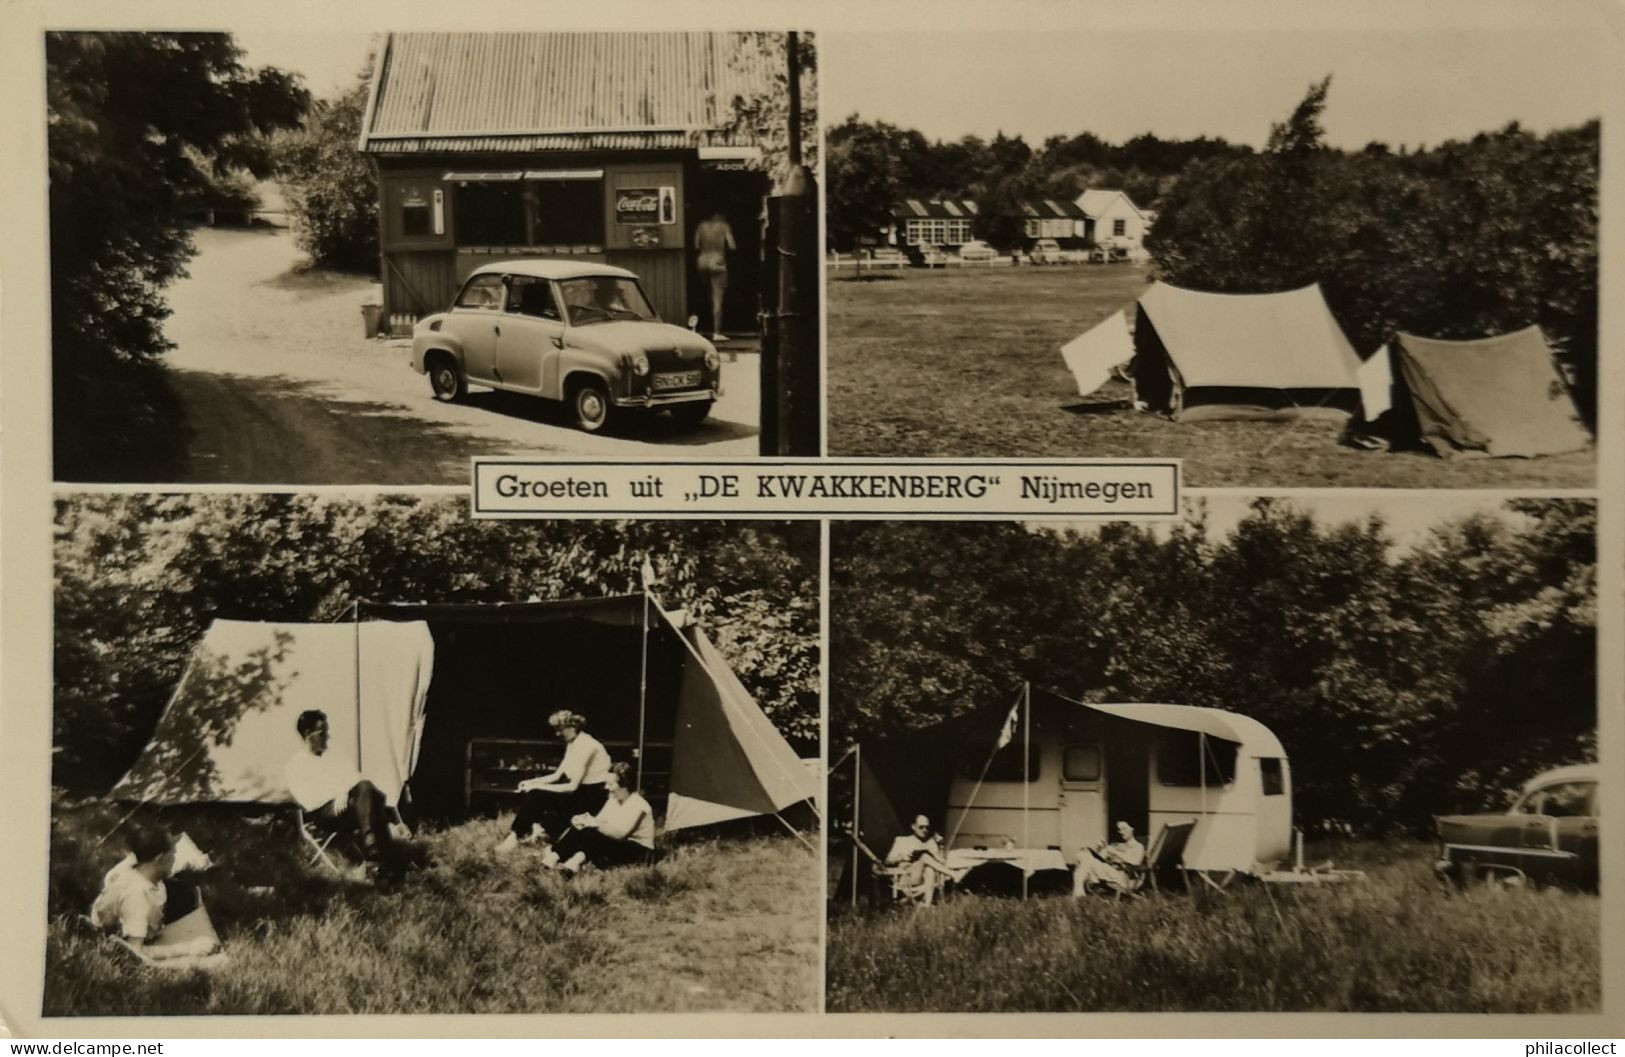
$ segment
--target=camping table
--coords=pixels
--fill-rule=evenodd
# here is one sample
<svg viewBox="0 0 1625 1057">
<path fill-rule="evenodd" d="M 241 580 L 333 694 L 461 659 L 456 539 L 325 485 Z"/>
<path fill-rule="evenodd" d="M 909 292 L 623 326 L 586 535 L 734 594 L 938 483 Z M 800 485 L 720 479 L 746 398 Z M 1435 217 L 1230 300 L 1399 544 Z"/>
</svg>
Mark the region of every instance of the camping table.
<svg viewBox="0 0 1625 1057">
<path fill-rule="evenodd" d="M 965 876 L 975 867 L 990 862 L 1005 862 L 1020 869 L 1029 877 L 1038 870 L 1053 869 L 1068 870 L 1067 865 L 1060 851 L 1055 848 L 1040 849 L 954 849 L 947 852 L 946 863 L 956 883 L 962 882 Z"/>
</svg>

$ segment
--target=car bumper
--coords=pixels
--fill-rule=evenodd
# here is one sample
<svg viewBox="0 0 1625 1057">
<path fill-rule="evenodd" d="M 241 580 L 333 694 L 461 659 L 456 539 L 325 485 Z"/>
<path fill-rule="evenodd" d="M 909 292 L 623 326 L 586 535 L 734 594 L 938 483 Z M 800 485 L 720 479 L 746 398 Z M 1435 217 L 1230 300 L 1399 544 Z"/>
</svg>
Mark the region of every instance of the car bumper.
<svg viewBox="0 0 1625 1057">
<path fill-rule="evenodd" d="M 647 394 L 628 396 L 619 396 L 612 398 L 615 406 L 623 408 L 644 408 L 661 407 L 677 404 L 716 400 L 723 394 L 719 386 L 711 389 L 693 390 L 673 393 Z"/>
</svg>

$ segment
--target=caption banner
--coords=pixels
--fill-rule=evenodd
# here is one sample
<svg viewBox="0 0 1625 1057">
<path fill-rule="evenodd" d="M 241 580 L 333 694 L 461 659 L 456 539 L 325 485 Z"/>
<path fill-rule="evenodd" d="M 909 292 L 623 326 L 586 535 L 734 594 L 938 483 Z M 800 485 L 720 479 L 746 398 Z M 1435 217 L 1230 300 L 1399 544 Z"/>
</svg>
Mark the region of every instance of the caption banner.
<svg viewBox="0 0 1625 1057">
<path fill-rule="evenodd" d="M 802 459 L 725 462 L 646 460 L 534 460 L 479 457 L 472 465 L 472 514 L 482 518 L 654 517 L 666 518 L 730 517 L 735 518 L 830 517 L 847 519 L 917 517 L 951 520 L 984 519 L 1169 519 L 1179 514 L 1179 461 L 1049 460 L 1039 461 L 839 460 Z"/>
</svg>

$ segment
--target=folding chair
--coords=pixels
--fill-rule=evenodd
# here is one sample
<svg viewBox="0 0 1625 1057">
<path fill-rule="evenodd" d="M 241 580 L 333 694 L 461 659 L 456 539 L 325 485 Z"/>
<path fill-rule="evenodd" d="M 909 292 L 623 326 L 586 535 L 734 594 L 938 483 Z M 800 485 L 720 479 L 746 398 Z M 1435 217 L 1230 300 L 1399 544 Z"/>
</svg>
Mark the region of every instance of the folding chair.
<svg viewBox="0 0 1625 1057">
<path fill-rule="evenodd" d="M 1158 875 L 1177 869 L 1183 871 L 1183 858 L 1186 846 L 1196 824 L 1196 820 L 1164 824 L 1154 838 L 1142 865 L 1122 867 L 1129 883 L 1115 892 L 1119 900 L 1125 895 L 1138 895 L 1148 887 L 1153 891 L 1158 891 Z"/>
<path fill-rule="evenodd" d="M 329 853 L 329 847 L 338 836 L 337 831 L 320 826 L 313 816 L 308 816 L 300 805 L 295 805 L 296 828 L 308 857 L 306 867 L 320 864 L 335 874 L 343 876 L 344 872 Z"/>
</svg>

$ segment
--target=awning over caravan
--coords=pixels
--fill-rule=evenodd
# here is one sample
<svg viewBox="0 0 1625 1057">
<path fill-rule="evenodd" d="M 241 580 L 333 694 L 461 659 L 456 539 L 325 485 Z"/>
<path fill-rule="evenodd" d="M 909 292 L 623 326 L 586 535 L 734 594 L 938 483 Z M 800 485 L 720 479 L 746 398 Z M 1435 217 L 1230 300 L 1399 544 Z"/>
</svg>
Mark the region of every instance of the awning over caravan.
<svg viewBox="0 0 1625 1057">
<path fill-rule="evenodd" d="M 1474 341 L 1448 341 L 1397 334 L 1393 351 L 1415 421 L 1416 438 L 1440 455 L 1537 456 L 1585 449 L 1589 439 L 1540 329 L 1532 326 L 1516 332 Z"/>
<path fill-rule="evenodd" d="M 1119 310 L 1061 348 L 1065 364 L 1074 375 L 1080 396 L 1089 396 L 1110 380 L 1112 370 L 1129 362 L 1134 357 L 1134 349 L 1126 314 Z"/>
<path fill-rule="evenodd" d="M 699 627 L 690 626 L 685 635 L 697 663 L 685 667 L 673 741 L 673 761 L 665 827 L 669 831 L 754 815 L 775 813 L 818 796 L 818 783 Z"/>
<path fill-rule="evenodd" d="M 433 642 L 423 622 L 369 622 L 334 624 L 285 624 L 215 620 L 199 643 L 144 752 L 111 792 L 111 798 L 169 804 L 193 802 L 289 802 L 283 774 L 287 761 L 303 747 L 295 727 L 298 714 L 310 708 L 327 714 L 331 733 L 329 752 L 352 763 L 394 802 L 411 770 L 433 663 Z"/>
<path fill-rule="evenodd" d="M 1275 409 L 1352 408 L 1357 399 L 1359 357 L 1331 314 L 1318 285 L 1270 294 L 1223 294 L 1192 291 L 1157 282 L 1140 297 L 1135 338 L 1137 396 L 1153 409 L 1171 411 L 1183 418 L 1194 404 L 1207 405 L 1206 417 L 1224 417 L 1223 408 L 1258 406 Z M 1192 394 L 1192 390 L 1212 390 L 1211 394 Z"/>
<path fill-rule="evenodd" d="M 1094 704 L 1080 703 L 1082 707 L 1116 718 L 1168 729 L 1189 731 L 1232 742 L 1243 747 L 1248 755 L 1264 757 L 1285 757 L 1285 752 L 1278 739 L 1265 725 L 1248 716 L 1204 707 L 1163 704 Z"/>
</svg>

